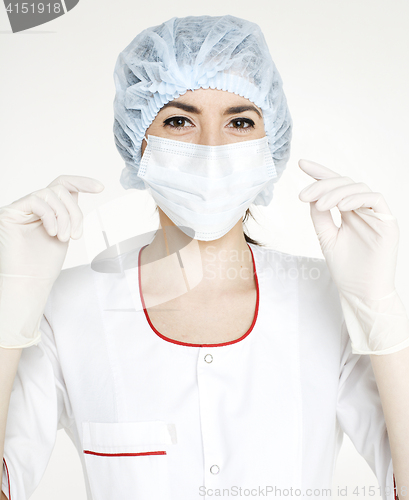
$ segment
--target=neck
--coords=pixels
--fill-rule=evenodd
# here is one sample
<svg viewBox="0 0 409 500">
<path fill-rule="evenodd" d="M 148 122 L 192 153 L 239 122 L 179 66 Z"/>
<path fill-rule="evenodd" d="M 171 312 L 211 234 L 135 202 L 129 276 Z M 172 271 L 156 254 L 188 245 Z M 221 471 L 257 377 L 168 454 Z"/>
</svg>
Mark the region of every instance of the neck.
<svg viewBox="0 0 409 500">
<path fill-rule="evenodd" d="M 156 234 L 153 240 L 143 251 L 141 257 L 141 265 L 151 264 L 149 270 L 150 282 L 159 280 L 171 287 L 179 287 L 181 272 L 188 290 L 193 289 L 207 291 L 214 289 L 228 291 L 233 290 L 246 289 L 253 286 L 253 265 L 251 252 L 244 236 L 241 220 L 227 233 L 219 239 L 210 241 L 201 241 L 192 239 L 185 234 L 159 209 L 161 228 Z"/>
</svg>

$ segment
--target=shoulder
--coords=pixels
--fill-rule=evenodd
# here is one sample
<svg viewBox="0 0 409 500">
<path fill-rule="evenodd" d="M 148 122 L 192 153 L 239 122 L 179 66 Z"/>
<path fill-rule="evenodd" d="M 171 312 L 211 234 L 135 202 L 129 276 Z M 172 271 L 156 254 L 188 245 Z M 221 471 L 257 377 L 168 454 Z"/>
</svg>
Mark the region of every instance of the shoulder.
<svg viewBox="0 0 409 500">
<path fill-rule="evenodd" d="M 93 272 L 91 265 L 87 264 L 62 270 L 59 275 L 53 286 L 51 293 L 54 301 L 62 301 L 60 300 L 68 301 L 77 297 L 79 297 L 89 290 L 93 282 Z"/>
<path fill-rule="evenodd" d="M 290 279 L 299 278 L 312 281 L 323 280 L 329 281 L 331 278 L 325 259 L 287 253 L 270 248 L 261 247 L 250 244 L 251 249 L 253 253 L 257 268 L 261 271 L 266 272 L 266 269 L 270 269 L 276 272 L 286 272 Z"/>
<path fill-rule="evenodd" d="M 78 319 L 91 318 L 100 315 L 101 308 L 105 309 L 119 301 L 123 305 L 131 302 L 128 284 L 130 278 L 134 284 L 138 269 L 138 259 L 140 247 L 119 255 L 109 256 L 95 260 L 91 263 L 65 269 L 61 271 L 52 288 L 44 313 L 48 320 L 53 320 L 72 322 Z"/>
<path fill-rule="evenodd" d="M 54 283 L 48 298 L 44 311 L 44 316 L 49 324 L 53 323 L 54 319 L 62 314 L 66 317 L 68 311 L 78 310 L 78 305 L 83 304 L 83 308 L 89 302 L 90 292 L 92 288 L 92 270 L 90 265 L 83 265 L 62 270 Z"/>
<path fill-rule="evenodd" d="M 322 317 L 330 316 L 338 322 L 342 321 L 342 312 L 338 290 L 333 280 L 325 259 L 287 253 L 273 249 L 251 245 L 256 265 L 258 279 L 266 286 L 278 289 L 280 293 L 296 294 L 300 310 L 310 311 L 314 314 L 318 314 Z"/>
</svg>

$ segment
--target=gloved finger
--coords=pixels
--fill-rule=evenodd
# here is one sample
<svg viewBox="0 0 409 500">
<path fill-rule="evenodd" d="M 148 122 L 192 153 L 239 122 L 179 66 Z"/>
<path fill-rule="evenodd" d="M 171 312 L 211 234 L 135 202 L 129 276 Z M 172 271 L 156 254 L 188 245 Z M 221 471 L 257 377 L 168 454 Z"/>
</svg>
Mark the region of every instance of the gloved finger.
<svg viewBox="0 0 409 500">
<path fill-rule="evenodd" d="M 80 239 L 82 232 L 83 214 L 78 204 L 74 198 L 73 194 L 78 196 L 78 193 L 71 193 L 62 185 L 56 185 L 50 188 L 50 189 L 55 192 L 64 204 L 67 211 L 69 215 L 69 223 L 65 233 L 63 233 L 64 237 L 68 235 L 68 239 L 70 236 L 74 239 Z"/>
<path fill-rule="evenodd" d="M 8 209 L 12 211 L 16 210 L 18 213 L 25 214 L 33 214 L 42 220 L 44 228 L 50 236 L 55 236 L 57 231 L 57 224 L 55 216 L 55 212 L 51 206 L 42 198 L 37 196 L 35 192 L 14 202 Z M 32 222 L 39 219 L 34 218 L 29 222 Z"/>
<path fill-rule="evenodd" d="M 44 189 L 37 191 L 32 194 L 44 200 L 53 210 L 55 215 L 55 231 L 53 235 L 56 235 L 60 241 L 68 241 L 70 234 L 70 216 L 65 203 L 61 198 L 65 196 L 62 193 L 62 197 L 58 191 L 57 193 L 51 188 L 44 188 Z"/>
<path fill-rule="evenodd" d="M 300 168 L 306 173 L 312 177 L 318 180 L 320 179 L 324 179 L 336 177 L 340 177 L 340 175 L 334 171 L 318 163 L 304 159 L 300 159 L 298 163 Z"/>
<path fill-rule="evenodd" d="M 51 187 L 55 186 L 60 185 L 64 186 L 68 191 L 72 192 L 97 193 L 101 192 L 104 188 L 103 184 L 97 180 L 93 178 L 82 176 L 65 175 L 61 175 L 51 182 L 47 187 Z"/>
<path fill-rule="evenodd" d="M 320 243 L 323 252 L 330 250 L 336 240 L 337 235 L 339 229 L 334 222 L 330 211 L 318 211 L 316 207 L 316 202 L 310 202 L 310 213 L 314 227 Z"/>
<path fill-rule="evenodd" d="M 360 208 L 341 212 L 342 226 L 347 226 L 359 236 L 359 239 L 371 243 L 376 236 L 385 237 L 392 243 L 399 231 L 396 218 L 393 215 L 377 213 L 368 208 L 362 207 Z"/>
<path fill-rule="evenodd" d="M 316 181 L 302 190 L 299 194 L 299 199 L 306 202 L 317 201 L 321 197 L 330 191 L 335 189 L 341 186 L 355 184 L 353 180 L 348 177 L 342 176 L 334 178 L 324 179 Z"/>
<path fill-rule="evenodd" d="M 371 192 L 370 188 L 364 183 L 355 183 L 349 184 L 336 188 L 320 197 L 317 202 L 317 209 L 322 211 L 329 210 L 340 204 L 344 198 L 348 197 L 355 194 L 362 193 L 366 193 Z"/>
<path fill-rule="evenodd" d="M 384 214 L 393 215 L 390 210 L 382 194 L 375 192 L 368 192 L 364 193 L 353 194 L 344 198 L 338 205 L 339 210 L 345 211 L 350 210 L 355 210 L 361 208 L 370 208 L 376 213 Z"/>
</svg>

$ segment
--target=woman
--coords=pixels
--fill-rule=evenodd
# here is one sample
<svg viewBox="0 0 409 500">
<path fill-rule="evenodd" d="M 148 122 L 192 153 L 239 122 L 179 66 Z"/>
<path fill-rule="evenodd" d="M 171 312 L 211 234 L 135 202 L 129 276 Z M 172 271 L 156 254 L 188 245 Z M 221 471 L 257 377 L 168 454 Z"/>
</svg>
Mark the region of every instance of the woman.
<svg viewBox="0 0 409 500">
<path fill-rule="evenodd" d="M 299 197 L 311 203 L 311 214 L 325 259 L 315 261 L 262 248 L 242 232 L 242 218 L 251 203 L 267 205 L 288 158 L 292 125 L 280 79 L 258 26 L 238 18 L 202 16 L 174 19 L 139 34 L 119 56 L 115 72 L 116 91 L 114 132 L 117 148 L 127 164 L 120 181 L 125 188 L 148 189 L 158 205 L 161 227 L 151 243 L 136 250 L 137 264 L 116 273 L 98 273 L 89 265 L 60 272 L 69 240 L 80 236 L 81 215 L 77 203 L 77 192 L 99 192 L 93 179 L 68 176 L 59 177 L 50 186 L 1 209 L 2 345 L 4 379 L 3 430 L 9 396 L 18 362 L 8 414 L 4 451 L 3 492 L 7 498 L 28 498 L 44 474 L 58 428 L 63 426 L 79 451 L 89 499 L 187 499 L 217 496 L 328 496 L 336 458 L 345 431 L 377 475 L 382 498 L 394 498 L 394 475 L 402 492 L 407 480 L 406 407 L 395 413 L 396 396 L 407 390 L 408 318 L 394 288 L 398 227 L 382 196 L 322 166 L 301 160 L 300 167 L 317 181 Z M 340 229 L 333 224 L 329 210 L 337 205 L 344 217 Z"/>
</svg>

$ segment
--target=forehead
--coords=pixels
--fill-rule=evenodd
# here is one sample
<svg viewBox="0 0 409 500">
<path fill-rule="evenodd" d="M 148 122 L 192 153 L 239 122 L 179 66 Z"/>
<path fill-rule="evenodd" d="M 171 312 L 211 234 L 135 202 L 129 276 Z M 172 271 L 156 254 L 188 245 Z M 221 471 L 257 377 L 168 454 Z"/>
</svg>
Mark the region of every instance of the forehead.
<svg viewBox="0 0 409 500">
<path fill-rule="evenodd" d="M 206 89 L 201 88 L 194 90 L 189 90 L 184 94 L 173 100 L 170 102 L 178 102 L 192 104 L 201 107 L 205 107 L 209 105 L 213 107 L 227 107 L 245 105 L 253 105 L 261 114 L 261 109 L 248 99 L 228 91 L 216 89 Z"/>
</svg>

